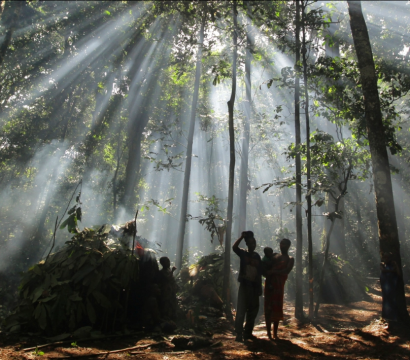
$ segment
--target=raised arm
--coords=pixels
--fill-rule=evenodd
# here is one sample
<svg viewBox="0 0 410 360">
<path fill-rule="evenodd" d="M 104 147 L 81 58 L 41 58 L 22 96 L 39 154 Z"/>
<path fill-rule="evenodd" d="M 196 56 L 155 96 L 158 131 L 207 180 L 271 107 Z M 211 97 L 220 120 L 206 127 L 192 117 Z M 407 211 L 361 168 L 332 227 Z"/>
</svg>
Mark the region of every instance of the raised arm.
<svg viewBox="0 0 410 360">
<path fill-rule="evenodd" d="M 244 233 L 242 232 L 240 237 L 236 240 L 232 247 L 232 250 L 236 253 L 240 252 L 239 251 L 239 245 L 242 240 L 243 238 L 244 240 Z"/>
</svg>

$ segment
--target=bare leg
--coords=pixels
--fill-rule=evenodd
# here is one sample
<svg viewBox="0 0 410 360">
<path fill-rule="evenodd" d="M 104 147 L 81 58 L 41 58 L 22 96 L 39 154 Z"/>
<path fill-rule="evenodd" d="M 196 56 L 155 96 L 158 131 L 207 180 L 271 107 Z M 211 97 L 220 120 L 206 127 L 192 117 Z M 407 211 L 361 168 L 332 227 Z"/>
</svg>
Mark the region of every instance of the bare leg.
<svg viewBox="0 0 410 360">
<path fill-rule="evenodd" d="M 272 324 L 270 320 L 269 320 L 265 317 L 266 326 L 267 330 L 267 335 L 269 339 L 272 339 L 271 330 L 271 324 Z"/>
<path fill-rule="evenodd" d="M 274 321 L 274 339 L 279 339 L 277 335 L 278 328 L 279 322 L 280 321 Z"/>
</svg>

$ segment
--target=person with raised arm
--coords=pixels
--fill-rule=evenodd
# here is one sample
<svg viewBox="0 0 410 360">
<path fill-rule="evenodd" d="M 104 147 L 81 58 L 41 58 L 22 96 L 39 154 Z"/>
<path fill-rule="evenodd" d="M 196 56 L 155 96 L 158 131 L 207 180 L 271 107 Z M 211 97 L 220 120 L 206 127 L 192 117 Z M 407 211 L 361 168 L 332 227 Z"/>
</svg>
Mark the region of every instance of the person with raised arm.
<svg viewBox="0 0 410 360">
<path fill-rule="evenodd" d="M 274 339 L 279 339 L 277 334 L 279 321 L 283 319 L 283 309 L 284 287 L 288 276 L 294 265 L 294 258 L 289 256 L 288 253 L 291 243 L 289 239 L 281 239 L 280 246 L 281 254 L 274 253 L 272 257 L 273 264 L 269 270 L 265 270 L 263 275 L 266 277 L 264 296 L 265 294 L 264 302 L 265 322 L 266 320 L 267 334 L 270 340 L 272 339 L 271 330 L 272 321 L 274 325 Z"/>
<path fill-rule="evenodd" d="M 235 321 L 236 341 L 242 342 L 250 339 L 255 341 L 256 337 L 252 333 L 254 328 L 255 320 L 259 310 L 259 298 L 262 294 L 262 268 L 260 255 L 255 251 L 256 247 L 256 241 L 252 231 L 244 231 L 238 239 L 234 242 L 232 249 L 240 257 L 240 267 L 238 279 L 240 284 L 238 292 L 237 312 Z M 247 246 L 247 250 L 239 248 L 239 245 L 243 239 Z M 243 325 L 246 315 L 246 321 L 245 328 Z"/>
</svg>

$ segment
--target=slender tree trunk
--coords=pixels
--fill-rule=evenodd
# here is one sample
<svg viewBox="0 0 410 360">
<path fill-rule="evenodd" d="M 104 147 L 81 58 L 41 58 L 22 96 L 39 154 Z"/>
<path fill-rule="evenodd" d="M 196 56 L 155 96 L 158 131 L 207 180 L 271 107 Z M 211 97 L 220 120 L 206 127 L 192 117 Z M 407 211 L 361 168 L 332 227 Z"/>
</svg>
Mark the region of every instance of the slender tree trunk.
<svg viewBox="0 0 410 360">
<path fill-rule="evenodd" d="M 301 142 L 300 125 L 300 81 L 299 77 L 300 65 L 300 0 L 296 0 L 296 10 L 295 43 L 296 47 L 295 54 L 295 68 L 296 72 L 295 83 L 295 145 L 298 150 L 295 161 L 296 171 L 296 280 L 295 313 L 295 317 L 298 319 L 303 319 L 303 289 L 302 282 L 303 278 L 302 273 L 302 256 L 303 250 L 302 227 L 301 184 L 301 158 L 299 148 Z"/>
<path fill-rule="evenodd" d="M 308 247 L 308 267 L 309 289 L 309 317 L 313 319 L 313 309 L 314 305 L 313 300 L 313 260 L 312 255 L 313 251 L 312 232 L 312 200 L 310 192 L 311 188 L 311 164 L 310 141 L 310 129 L 309 106 L 308 80 L 307 71 L 307 58 L 306 37 L 305 14 L 305 5 L 303 2 L 302 9 L 302 49 L 303 67 L 304 83 L 305 109 L 306 129 L 306 147 L 307 189 L 307 225 Z"/>
<path fill-rule="evenodd" d="M 233 2 L 233 22 L 234 26 L 233 31 L 233 48 L 232 71 L 232 86 L 231 97 L 227 104 L 229 113 L 229 132 L 230 154 L 229 177 L 228 200 L 227 213 L 226 230 L 225 251 L 224 268 L 223 281 L 224 297 L 227 315 L 231 314 L 230 309 L 230 265 L 231 243 L 233 208 L 234 185 L 235 155 L 234 121 L 234 106 L 236 93 L 237 51 L 237 4 L 235 0 Z"/>
<path fill-rule="evenodd" d="M 317 317 L 319 309 L 322 291 L 323 291 L 323 284 L 325 272 L 326 264 L 327 266 L 327 261 L 329 250 L 330 242 L 330 238 L 333 231 L 334 225 L 334 220 L 335 219 L 331 220 L 331 224 L 328 232 L 327 233 L 325 249 L 324 259 L 320 274 L 319 283 L 319 288 L 317 296 L 317 301 L 314 313 L 314 316 Z"/>
<path fill-rule="evenodd" d="M 135 211 L 135 191 L 138 186 L 140 177 L 141 155 L 141 145 L 143 138 L 143 132 L 149 121 L 150 109 L 150 105 L 155 103 L 158 99 L 155 92 L 160 73 L 160 64 L 146 75 L 146 79 L 150 79 L 143 96 L 145 101 L 133 102 L 129 101 L 129 109 L 128 147 L 128 157 L 125 171 L 124 192 L 119 200 L 119 205 L 122 206 L 132 215 Z M 144 91 L 140 87 L 136 86 L 136 88 L 129 92 L 129 98 L 131 94 L 136 97 L 142 95 L 136 95 Z M 137 74 L 139 68 L 137 65 L 134 70 L 134 74 Z"/>
<path fill-rule="evenodd" d="M 122 141 L 122 137 L 121 135 L 122 131 L 122 127 L 119 125 L 118 133 L 117 146 L 117 159 L 115 172 L 113 178 L 113 219 L 115 220 L 117 216 L 117 198 L 118 194 L 117 181 L 118 174 L 121 163 L 121 160 L 123 152 L 121 148 Z M 121 113 L 123 101 L 122 97 L 120 101 L 119 112 L 119 121 L 121 121 Z M 118 95 L 121 96 L 123 95 Z"/>
<path fill-rule="evenodd" d="M 323 286 L 325 271 L 327 263 L 330 244 L 330 239 L 334 228 L 336 217 L 330 217 L 331 223 L 330 229 L 327 234 L 326 241 L 324 259 L 320 275 L 319 282 L 319 286 L 316 306 L 314 312 L 314 317 L 317 317 L 321 299 L 321 295 L 323 290 Z M 352 165 L 350 164 L 348 169 L 346 173 L 344 173 L 344 178 L 343 182 L 341 186 L 339 195 L 335 198 L 335 202 L 334 213 L 339 212 L 339 208 L 340 202 L 343 198 L 346 193 L 348 180 L 349 180 L 351 175 Z"/>
<path fill-rule="evenodd" d="M 379 243 L 381 252 L 392 252 L 394 260 L 402 271 L 402 267 L 396 217 L 395 212 L 391 178 L 383 123 L 378 92 L 374 61 L 366 24 L 363 15 L 360 1 L 347 1 L 349 10 L 351 31 L 358 60 L 358 65 L 361 77 L 361 83 L 363 91 L 365 108 L 365 114 L 368 138 L 372 162 L 374 187 L 376 202 L 376 208 L 378 221 Z M 396 301 L 398 309 L 398 318 L 402 321 L 408 322 L 410 320 L 406 305 L 403 277 L 400 277 L 397 286 Z"/>
<path fill-rule="evenodd" d="M 135 122 L 131 129 L 128 140 L 128 158 L 125 173 L 124 192 L 120 200 L 120 204 L 130 211 L 134 208 L 134 202 L 135 189 L 138 183 L 139 173 L 141 161 L 141 144 L 143 136 L 143 132 L 145 127 L 148 122 L 148 116 L 147 111 L 143 110 L 137 122 Z"/>
<path fill-rule="evenodd" d="M 250 129 L 250 125 L 252 110 L 251 85 L 251 45 L 252 47 L 250 35 L 251 27 L 250 23 L 251 9 L 251 1 L 246 1 L 248 21 L 247 28 L 247 43 L 245 63 L 245 81 L 246 93 L 245 110 L 244 129 L 242 143 L 242 150 L 240 174 L 239 185 L 239 205 L 238 228 L 238 234 L 246 230 L 246 214 L 248 182 L 248 167 L 249 149 Z"/>
<path fill-rule="evenodd" d="M 197 105 L 199 94 L 199 88 L 201 75 L 202 55 L 204 36 L 204 31 L 206 18 L 204 13 L 202 16 L 201 28 L 200 28 L 196 69 L 194 91 L 191 109 L 190 125 L 189 130 L 186 157 L 186 162 L 184 176 L 183 192 L 182 199 L 180 217 L 177 242 L 176 261 L 176 267 L 181 270 L 182 264 L 183 250 L 185 230 L 189 191 L 192 155 L 192 151 Z"/>
<path fill-rule="evenodd" d="M 239 234 L 246 229 L 246 208 L 247 204 L 246 202 L 248 186 L 248 166 L 249 150 L 250 128 L 250 122 L 252 111 L 251 86 L 251 45 L 252 47 L 250 35 L 251 28 L 249 20 L 251 12 L 251 1 L 246 1 L 248 21 L 247 28 L 247 43 L 245 63 L 245 81 L 246 93 L 245 112 L 244 129 L 242 143 L 242 149 L 239 190 L 239 207 L 238 230 Z"/>
</svg>

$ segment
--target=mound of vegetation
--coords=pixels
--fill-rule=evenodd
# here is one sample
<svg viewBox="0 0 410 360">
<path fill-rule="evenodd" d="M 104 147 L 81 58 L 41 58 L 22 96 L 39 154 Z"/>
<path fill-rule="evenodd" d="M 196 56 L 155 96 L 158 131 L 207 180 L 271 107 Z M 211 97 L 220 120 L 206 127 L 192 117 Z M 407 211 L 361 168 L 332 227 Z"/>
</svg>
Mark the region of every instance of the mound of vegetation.
<svg viewBox="0 0 410 360">
<path fill-rule="evenodd" d="M 128 248 L 118 242 L 114 242 L 110 236 L 111 226 L 104 225 L 98 231 L 86 228 L 82 231 L 75 234 L 62 249 L 30 268 L 24 275 L 19 289 L 20 303 L 15 312 L 5 320 L 5 329 L 11 331 L 42 331 L 48 334 L 58 334 L 64 332 L 72 332 L 79 328 L 87 326 L 96 330 L 111 331 L 118 328 L 126 320 L 129 287 L 136 284 L 138 276 L 138 261 Z"/>
<path fill-rule="evenodd" d="M 191 321 L 196 322 L 203 315 L 207 315 L 209 324 L 204 324 L 210 326 L 214 319 L 212 318 L 223 316 L 223 309 L 224 307 L 222 299 L 223 293 L 223 275 L 224 254 L 213 253 L 202 257 L 195 263 L 184 269 L 182 269 L 177 279 L 180 291 L 178 296 L 181 303 L 181 308 L 184 313 L 188 314 L 188 318 L 192 318 Z M 231 269 L 231 277 L 230 281 L 231 285 L 232 300 L 236 301 L 237 285 L 237 281 L 235 273 Z"/>
</svg>

